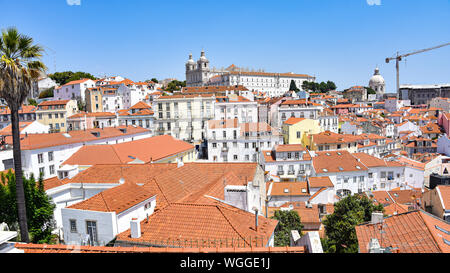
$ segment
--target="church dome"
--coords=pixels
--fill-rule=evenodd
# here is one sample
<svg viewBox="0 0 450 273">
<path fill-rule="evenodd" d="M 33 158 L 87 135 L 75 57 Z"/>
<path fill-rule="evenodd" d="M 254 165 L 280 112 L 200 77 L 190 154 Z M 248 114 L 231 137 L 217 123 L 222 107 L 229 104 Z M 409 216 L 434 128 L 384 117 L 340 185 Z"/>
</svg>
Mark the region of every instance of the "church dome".
<svg viewBox="0 0 450 273">
<path fill-rule="evenodd" d="M 199 61 L 206 62 L 208 62 L 208 60 L 205 56 L 205 53 L 203 49 L 201 52 L 201 55 Z"/>
<path fill-rule="evenodd" d="M 372 86 L 378 86 L 386 84 L 384 79 L 379 73 L 379 69 L 377 68 L 376 67 L 374 75 L 370 78 L 369 84 L 370 88 Z"/>
<path fill-rule="evenodd" d="M 189 59 L 186 64 L 190 65 L 188 64 L 190 64 L 194 65 L 195 63 L 193 59 L 192 58 L 192 54 L 189 54 Z"/>
</svg>

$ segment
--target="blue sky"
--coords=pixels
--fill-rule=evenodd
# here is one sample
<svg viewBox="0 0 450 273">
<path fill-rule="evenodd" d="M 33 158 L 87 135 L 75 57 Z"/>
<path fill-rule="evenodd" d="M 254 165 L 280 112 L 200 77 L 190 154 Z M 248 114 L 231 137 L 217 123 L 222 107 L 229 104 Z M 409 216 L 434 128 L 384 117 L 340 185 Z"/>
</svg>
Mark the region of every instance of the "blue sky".
<svg viewBox="0 0 450 273">
<path fill-rule="evenodd" d="M 197 60 L 201 50 L 205 50 L 211 66 L 225 67 L 231 64 L 257 69 L 262 68 L 269 72 L 291 72 L 315 75 L 318 81 L 333 80 L 340 90 L 356 85 L 367 85 L 376 65 L 386 80 L 388 93 L 395 90 L 395 63 L 386 64 L 384 60 L 398 52 L 403 53 L 450 42 L 450 0 L 279 0 L 275 1 L 257 0 L 224 1 L 210 0 L 148 1 L 140 0 L 48 0 L 44 1 L 28 0 L 0 0 L 1 9 L 0 29 L 15 25 L 22 33 L 32 36 L 36 42 L 49 48 L 44 59 L 50 72 L 65 70 L 90 72 L 95 75 L 122 75 L 136 81 L 155 77 L 159 79 L 173 77 L 184 80 L 184 65 L 191 51 Z M 409 57 L 400 67 L 401 83 L 450 83 L 450 46 L 442 48 Z M 69 5 L 68 2 L 79 2 L 81 5 Z"/>
</svg>

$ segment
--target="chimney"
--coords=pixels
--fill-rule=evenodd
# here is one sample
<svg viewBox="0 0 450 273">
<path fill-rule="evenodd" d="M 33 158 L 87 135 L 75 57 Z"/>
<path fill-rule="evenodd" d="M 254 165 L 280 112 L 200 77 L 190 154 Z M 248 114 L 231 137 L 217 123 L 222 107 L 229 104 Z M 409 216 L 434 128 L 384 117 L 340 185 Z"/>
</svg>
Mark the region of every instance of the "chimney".
<svg viewBox="0 0 450 273">
<path fill-rule="evenodd" d="M 139 220 L 136 218 L 132 218 L 132 219 L 130 223 L 131 238 L 140 238 L 141 236 L 141 229 Z"/>
<path fill-rule="evenodd" d="M 384 217 L 382 212 L 374 211 L 373 213 L 372 211 L 371 220 L 371 224 L 378 224 L 383 223 Z"/>
<path fill-rule="evenodd" d="M 258 209 L 255 207 L 253 207 L 253 209 L 255 212 L 255 230 L 258 231 Z"/>
</svg>

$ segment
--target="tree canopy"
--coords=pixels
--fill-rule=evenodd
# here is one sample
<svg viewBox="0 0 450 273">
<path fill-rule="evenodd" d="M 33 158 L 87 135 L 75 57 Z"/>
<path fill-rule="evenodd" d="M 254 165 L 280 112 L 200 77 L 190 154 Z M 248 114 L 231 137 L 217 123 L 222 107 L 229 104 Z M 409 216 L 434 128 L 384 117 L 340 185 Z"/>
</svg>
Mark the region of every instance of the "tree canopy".
<svg viewBox="0 0 450 273">
<path fill-rule="evenodd" d="M 274 245 L 277 246 L 290 246 L 290 238 L 291 230 L 298 230 L 299 234 L 302 234 L 303 225 L 301 224 L 301 220 L 299 215 L 297 211 L 293 210 L 285 211 L 277 210 L 271 218 L 279 221 L 279 222 L 275 230 Z"/>
<path fill-rule="evenodd" d="M 51 88 L 48 88 L 42 91 L 39 95 L 39 99 L 47 98 L 49 97 L 53 97 L 54 95 L 54 87 L 49 87 Z"/>
<path fill-rule="evenodd" d="M 33 175 L 29 178 L 23 177 L 25 197 L 26 211 L 29 231 L 32 243 L 50 243 L 53 237 L 51 233 L 55 225 L 53 214 L 55 206 L 45 192 L 42 175 L 39 179 L 37 184 Z M 0 223 L 5 222 L 12 230 L 16 230 L 18 227 L 18 220 L 16 196 L 16 181 L 15 176 L 11 170 L 6 173 L 1 173 L 0 188 Z"/>
<path fill-rule="evenodd" d="M 180 82 L 182 81 L 174 80 L 169 83 L 168 84 L 165 90 L 165 91 L 169 91 L 172 92 L 176 90 L 176 91 L 181 90 L 181 88 L 186 86 L 186 81 Z"/>
<path fill-rule="evenodd" d="M 291 80 L 290 85 L 289 91 L 293 91 L 296 92 L 300 91 L 297 87 L 294 80 Z"/>
<path fill-rule="evenodd" d="M 52 74 L 47 75 L 60 85 L 63 85 L 71 81 L 79 80 L 85 78 L 91 79 L 93 80 L 97 79 L 94 76 L 89 73 L 85 72 L 79 72 L 66 71 L 62 72 L 56 72 Z"/>
<path fill-rule="evenodd" d="M 322 241 L 325 252 L 334 253 L 358 253 L 358 243 L 355 228 L 355 226 L 364 222 L 370 221 L 372 212 L 377 211 L 384 211 L 382 204 L 374 205 L 366 196 L 352 195 L 347 197 L 334 204 L 334 213 L 327 216 L 323 222 L 327 238 Z"/>
<path fill-rule="evenodd" d="M 328 92 L 329 91 L 336 90 L 337 88 L 334 82 L 330 81 L 317 83 L 315 82 L 304 81 L 302 84 L 302 89 L 306 91 L 310 91 L 314 92 L 319 91 L 322 93 Z"/>
</svg>

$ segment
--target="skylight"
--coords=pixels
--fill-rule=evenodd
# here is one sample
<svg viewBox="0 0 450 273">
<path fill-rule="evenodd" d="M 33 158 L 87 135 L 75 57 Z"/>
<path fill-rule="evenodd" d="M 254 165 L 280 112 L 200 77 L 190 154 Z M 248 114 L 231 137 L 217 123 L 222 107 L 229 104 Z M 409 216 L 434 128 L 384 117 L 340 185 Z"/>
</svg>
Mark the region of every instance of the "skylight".
<svg viewBox="0 0 450 273">
<path fill-rule="evenodd" d="M 328 170 L 324 168 L 323 170 L 324 172 L 328 172 Z"/>
<path fill-rule="evenodd" d="M 361 169 L 361 167 L 360 166 L 356 166 L 357 169 Z"/>
</svg>

